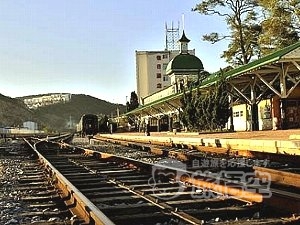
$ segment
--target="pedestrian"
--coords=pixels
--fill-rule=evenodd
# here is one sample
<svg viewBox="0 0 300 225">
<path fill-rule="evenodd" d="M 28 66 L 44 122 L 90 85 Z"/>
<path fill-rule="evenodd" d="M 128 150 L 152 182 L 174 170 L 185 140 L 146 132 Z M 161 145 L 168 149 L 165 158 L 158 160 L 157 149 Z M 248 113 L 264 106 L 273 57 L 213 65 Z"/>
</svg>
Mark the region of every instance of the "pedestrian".
<svg viewBox="0 0 300 225">
<path fill-rule="evenodd" d="M 148 122 L 145 127 L 145 136 L 150 136 L 150 127 Z"/>
<path fill-rule="evenodd" d="M 114 133 L 113 132 L 113 124 L 111 122 L 109 126 L 110 127 L 109 131 L 110 129 L 110 134 Z"/>
</svg>

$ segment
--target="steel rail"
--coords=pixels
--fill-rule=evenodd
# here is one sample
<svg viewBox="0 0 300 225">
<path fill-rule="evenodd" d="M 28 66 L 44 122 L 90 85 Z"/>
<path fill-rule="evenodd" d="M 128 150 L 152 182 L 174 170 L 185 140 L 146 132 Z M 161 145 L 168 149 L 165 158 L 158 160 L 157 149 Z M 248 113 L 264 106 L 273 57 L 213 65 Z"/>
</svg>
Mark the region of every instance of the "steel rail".
<svg viewBox="0 0 300 225">
<path fill-rule="evenodd" d="M 54 184 L 61 192 L 61 194 L 65 201 L 68 205 L 71 212 L 84 220 L 87 224 L 104 225 L 114 225 L 114 223 L 101 211 L 87 198 L 71 183 L 46 159 L 39 153 L 37 149 L 37 145 L 45 141 L 36 142 L 33 146 L 27 139 L 23 139 L 33 150 L 37 155 L 39 160 L 43 165 L 49 172 L 54 180 Z"/>
<path fill-rule="evenodd" d="M 183 215 L 181 215 L 174 210 L 173 209 L 173 208 L 163 203 L 161 204 L 156 198 L 155 200 L 150 198 L 149 197 L 139 193 L 139 192 L 132 189 L 131 188 L 121 184 L 111 179 L 110 182 L 113 183 L 118 186 L 123 188 L 137 196 L 138 196 L 146 201 L 147 201 L 165 211 L 166 212 L 168 212 L 181 219 L 189 223 L 194 225 L 201 224 L 201 221 L 187 214 Z"/>
<path fill-rule="evenodd" d="M 260 203 L 263 201 L 263 196 L 258 193 L 254 193 L 250 191 L 243 190 L 241 187 L 245 186 L 245 183 L 241 182 L 234 181 L 226 178 L 210 176 L 206 174 L 196 174 L 199 176 L 194 177 L 192 172 L 164 165 L 155 165 L 165 170 L 169 170 L 171 173 L 176 174 L 179 172 L 184 175 L 180 177 L 173 177 L 173 179 L 179 179 L 182 181 L 201 188 L 206 188 L 218 193 L 225 195 L 229 195 L 234 197 L 238 199 L 249 203 L 253 202 Z M 153 164 L 137 160 L 122 156 L 118 156 L 108 153 L 104 153 L 99 151 L 82 148 L 82 149 L 86 155 L 93 155 L 100 158 L 113 158 L 116 160 L 123 160 L 129 162 L 134 165 L 139 166 L 143 165 L 143 166 L 148 168 L 148 170 L 153 167 Z M 216 184 L 205 180 L 216 180 L 217 178 L 219 183 L 224 183 L 225 185 L 220 184 Z M 232 184 L 236 187 L 231 187 L 225 184 Z"/>
<path fill-rule="evenodd" d="M 300 174 L 288 172 L 289 171 L 278 170 L 262 167 L 254 166 L 253 169 L 257 172 L 257 176 L 259 177 L 261 173 L 260 172 L 264 173 L 268 173 L 270 175 L 271 181 L 281 184 L 286 185 L 290 185 L 295 187 L 300 188 Z"/>
<path fill-rule="evenodd" d="M 268 168 L 260 167 L 253 167 L 255 171 L 257 177 L 260 178 L 264 179 L 265 178 L 262 174 L 268 174 L 268 179 L 275 184 L 278 184 L 288 188 L 295 188 L 299 190 L 300 186 L 300 174 L 297 174 L 285 171 L 280 170 L 276 170 Z M 294 193 L 289 191 L 282 190 L 276 187 L 271 187 L 270 190 L 272 192 L 272 196 L 268 199 L 265 199 L 265 203 L 269 204 L 273 204 L 276 203 L 276 205 L 281 206 L 283 210 L 288 210 L 292 212 L 299 212 L 300 210 L 300 195 L 298 191 L 298 193 Z"/>
<path fill-rule="evenodd" d="M 233 181 L 229 179 L 225 178 L 220 178 L 208 176 L 201 176 L 201 173 L 198 178 L 192 177 L 190 173 L 182 171 L 184 173 L 189 174 L 181 177 L 181 181 L 189 183 L 193 185 L 201 187 L 210 189 L 218 193 L 230 195 L 238 199 L 250 202 L 261 202 L 265 203 L 269 205 L 273 205 L 281 209 L 285 209 L 294 212 L 300 210 L 300 195 L 292 192 L 285 191 L 275 188 L 269 187 L 265 187 L 261 184 L 259 187 L 251 186 L 251 191 L 246 191 L 241 188 L 249 185 L 244 182 Z M 300 188 L 300 174 L 290 173 L 292 172 L 283 171 L 261 167 L 253 166 L 254 171 L 256 179 L 264 180 L 268 182 L 276 183 Z M 152 151 L 152 149 L 157 149 L 158 147 L 150 146 L 153 144 L 146 143 L 144 148 L 142 143 L 135 143 L 134 141 L 124 140 L 116 140 L 109 138 L 98 137 L 94 140 L 98 140 L 105 141 L 106 138 L 110 142 L 126 146 L 133 147 L 137 146 L 140 150 L 145 148 L 150 149 L 150 153 L 158 153 L 158 155 L 163 155 L 163 150 Z M 215 183 L 208 181 L 212 178 L 213 179 L 218 179 L 218 183 Z M 291 199 L 294 199 L 293 204 L 289 203 Z M 269 195 L 264 198 L 263 194 Z M 166 155 L 171 156 L 168 154 L 173 152 L 171 151 Z M 262 194 L 258 193 L 261 191 L 264 193 Z M 186 157 L 180 156 L 181 159 Z M 175 171 L 171 169 L 173 173 Z M 227 181 L 228 185 L 225 185 Z"/>
<path fill-rule="evenodd" d="M 191 176 L 193 172 L 191 172 L 184 170 L 180 170 L 181 174 L 187 174 L 180 177 L 172 177 L 175 179 L 188 184 L 194 185 L 200 188 L 208 189 L 213 192 L 220 194 L 227 195 L 233 198 L 247 202 L 252 203 L 269 203 L 270 206 L 276 205 L 276 206 L 280 205 L 285 208 L 288 204 L 286 201 L 291 201 L 292 198 L 287 199 L 287 193 L 280 192 L 274 192 L 276 197 L 271 198 L 266 201 L 263 196 L 264 195 L 251 191 L 246 191 L 240 187 L 245 187 L 245 183 L 233 181 L 227 178 L 219 177 L 208 176 L 207 174 L 197 174 L 197 176 Z M 154 164 L 142 162 L 141 161 L 122 156 L 118 156 L 108 153 L 104 153 L 99 151 L 88 149 L 66 144 L 66 146 L 79 149 L 81 154 L 88 156 L 92 156 L 96 158 L 108 158 L 121 161 L 126 161 L 129 166 L 138 167 L 143 167 L 147 169 L 147 170 L 151 169 Z M 169 170 L 174 174 L 178 174 L 179 169 L 173 167 L 162 165 L 158 165 L 163 170 Z M 171 211 L 171 213 L 177 216 L 183 216 L 182 219 L 186 218 L 185 220 L 190 222 L 194 221 L 188 219 L 188 214 L 184 216 L 181 212 Z M 292 210 L 296 209 L 299 211 L 297 207 L 293 205 L 293 207 L 288 209 Z M 214 180 L 218 179 L 218 183 L 210 182 L 211 179 Z M 263 186 L 258 187 L 253 187 L 254 191 Z M 282 205 L 283 199 L 284 199 L 286 203 Z M 59 145 L 61 143 L 55 143 Z M 133 190 L 132 193 L 136 193 Z M 294 193 L 288 193 L 290 195 Z M 132 191 L 129 189 L 130 193 Z"/>
</svg>

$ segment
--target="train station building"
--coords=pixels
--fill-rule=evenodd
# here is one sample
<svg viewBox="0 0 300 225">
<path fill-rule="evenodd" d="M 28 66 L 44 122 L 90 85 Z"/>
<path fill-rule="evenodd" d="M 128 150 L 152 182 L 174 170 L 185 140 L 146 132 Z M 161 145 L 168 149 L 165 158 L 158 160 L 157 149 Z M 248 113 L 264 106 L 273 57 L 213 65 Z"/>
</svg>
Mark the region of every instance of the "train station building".
<svg viewBox="0 0 300 225">
<path fill-rule="evenodd" d="M 292 45 L 244 65 L 224 72 L 223 76 L 228 84 L 227 88 L 230 96 L 230 105 L 232 109 L 232 114 L 229 120 L 226 128 L 238 131 L 251 130 L 263 130 L 300 128 L 300 41 Z M 141 98 L 140 99 L 140 107 L 125 114 L 135 119 L 140 125 L 144 124 L 148 124 L 150 131 L 172 131 L 175 123 L 180 123 L 179 118 L 179 114 L 181 106 L 180 100 L 183 95 L 182 89 L 188 86 L 191 82 L 195 82 L 204 70 L 203 64 L 199 58 L 189 53 L 188 48 L 189 40 L 183 31 L 180 41 L 180 52 L 166 65 L 166 74 L 171 84 L 160 90 Z M 204 92 L 207 90 L 220 79 L 220 73 L 215 73 L 210 75 L 201 82 L 198 88 Z"/>
<path fill-rule="evenodd" d="M 180 53 L 179 50 L 170 49 L 172 50 L 167 49 L 162 51 L 135 51 L 136 65 L 136 76 L 137 90 L 137 94 L 141 100 L 146 97 L 154 93 L 162 90 L 167 87 L 171 84 L 169 76 L 166 73 L 166 69 L 170 61 L 176 56 Z M 195 49 L 191 50 L 188 50 L 189 54 L 195 55 Z"/>
</svg>

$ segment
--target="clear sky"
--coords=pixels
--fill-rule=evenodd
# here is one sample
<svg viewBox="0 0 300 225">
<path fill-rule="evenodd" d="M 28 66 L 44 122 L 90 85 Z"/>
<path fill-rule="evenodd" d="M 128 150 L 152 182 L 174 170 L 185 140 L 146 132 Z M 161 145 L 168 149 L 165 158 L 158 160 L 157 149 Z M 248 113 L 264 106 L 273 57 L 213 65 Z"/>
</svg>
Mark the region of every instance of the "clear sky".
<svg viewBox="0 0 300 225">
<path fill-rule="evenodd" d="M 202 35 L 216 30 L 222 33 L 226 33 L 226 24 L 217 17 L 204 16 L 190 10 L 202 0 L 118 0 L 0 0 L 0 93 L 7 96 L 16 97 L 37 94 L 56 93 L 87 94 L 111 102 L 125 104 L 126 98 L 132 91 L 136 91 L 135 51 L 150 50 L 165 50 L 165 23 L 171 26 L 172 21 L 176 27 L 179 21 L 182 31 L 182 15 L 184 14 L 184 28 L 186 36 L 190 39 L 189 49 L 195 49 L 198 57 L 202 60 L 205 70 L 213 73 L 227 64 L 220 58 L 220 54 L 228 47 L 226 43 L 211 44 L 200 39 Z"/>
</svg>

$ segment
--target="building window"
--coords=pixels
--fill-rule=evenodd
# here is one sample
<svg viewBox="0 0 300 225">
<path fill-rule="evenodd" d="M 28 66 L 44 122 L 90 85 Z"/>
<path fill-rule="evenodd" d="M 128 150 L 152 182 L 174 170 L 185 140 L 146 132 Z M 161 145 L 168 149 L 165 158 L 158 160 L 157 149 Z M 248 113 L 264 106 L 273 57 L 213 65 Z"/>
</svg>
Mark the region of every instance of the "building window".
<svg viewBox="0 0 300 225">
<path fill-rule="evenodd" d="M 156 76 L 157 78 L 161 78 L 161 73 L 157 73 Z"/>
<path fill-rule="evenodd" d="M 239 111 L 235 112 L 233 112 L 233 117 L 239 117 Z"/>
<path fill-rule="evenodd" d="M 163 59 L 167 59 L 168 58 L 168 54 L 163 54 Z"/>
<path fill-rule="evenodd" d="M 233 117 L 243 117 L 243 111 L 235 111 L 237 112 L 233 112 Z"/>
<path fill-rule="evenodd" d="M 161 64 L 157 64 L 157 69 L 161 69 Z"/>
<path fill-rule="evenodd" d="M 166 75 L 164 76 L 163 77 L 163 81 L 168 81 L 168 76 Z"/>
<path fill-rule="evenodd" d="M 163 66 L 163 70 L 166 71 L 166 69 L 168 65 L 169 64 L 165 64 L 164 62 Z"/>
<path fill-rule="evenodd" d="M 157 88 L 161 88 L 162 86 L 161 82 L 160 84 L 159 82 L 157 85 Z"/>
<path fill-rule="evenodd" d="M 157 56 L 156 57 L 157 60 L 161 60 L 161 56 L 159 55 Z"/>
</svg>

